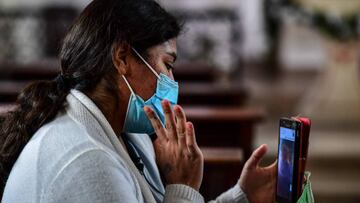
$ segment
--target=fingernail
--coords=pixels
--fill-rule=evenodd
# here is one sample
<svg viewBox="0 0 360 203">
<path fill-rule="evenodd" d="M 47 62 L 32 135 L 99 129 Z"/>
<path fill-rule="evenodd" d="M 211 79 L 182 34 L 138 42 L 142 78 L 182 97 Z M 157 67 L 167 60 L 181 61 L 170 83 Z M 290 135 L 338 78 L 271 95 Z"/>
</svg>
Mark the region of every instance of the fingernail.
<svg viewBox="0 0 360 203">
<path fill-rule="evenodd" d="M 169 101 L 165 99 L 166 100 L 164 100 L 161 102 L 165 105 L 169 104 Z"/>
<path fill-rule="evenodd" d="M 174 107 L 174 111 L 175 110 L 180 113 L 181 111 L 181 107 L 179 105 L 175 105 Z"/>
</svg>

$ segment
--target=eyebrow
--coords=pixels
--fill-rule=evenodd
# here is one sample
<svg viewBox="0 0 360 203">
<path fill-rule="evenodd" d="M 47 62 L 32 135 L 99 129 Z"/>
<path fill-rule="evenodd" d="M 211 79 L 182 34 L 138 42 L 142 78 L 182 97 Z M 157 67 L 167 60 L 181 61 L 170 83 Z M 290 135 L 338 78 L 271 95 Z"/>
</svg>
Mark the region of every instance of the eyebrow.
<svg viewBox="0 0 360 203">
<path fill-rule="evenodd" d="M 174 52 L 167 52 L 165 53 L 173 57 L 174 59 L 174 63 L 177 59 L 177 54 Z"/>
</svg>

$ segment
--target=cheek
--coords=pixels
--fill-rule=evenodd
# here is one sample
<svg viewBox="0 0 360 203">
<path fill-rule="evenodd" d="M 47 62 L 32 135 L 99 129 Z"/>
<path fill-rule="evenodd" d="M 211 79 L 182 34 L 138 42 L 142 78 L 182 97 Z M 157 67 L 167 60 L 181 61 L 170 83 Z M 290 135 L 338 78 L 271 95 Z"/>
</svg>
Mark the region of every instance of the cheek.
<svg viewBox="0 0 360 203">
<path fill-rule="evenodd" d="M 157 77 L 149 70 L 145 70 L 147 71 L 142 71 L 142 73 L 140 73 L 138 78 L 137 79 L 139 86 L 139 90 L 138 95 L 144 99 L 145 101 L 149 99 L 149 98 L 153 96 L 156 90 L 157 82 Z M 148 67 L 143 67 L 146 68 Z"/>
<path fill-rule="evenodd" d="M 144 64 L 140 64 L 136 63 L 138 64 L 134 64 L 132 71 L 133 84 L 135 84 L 134 90 L 137 95 L 138 95 L 146 101 L 147 100 L 153 96 L 156 90 L 157 84 L 157 78 L 153 72 Z M 155 70 L 158 73 L 162 72 L 163 73 L 167 73 L 163 71 L 165 70 L 161 70 L 161 65 L 159 65 L 158 61 L 151 61 L 150 59 L 149 63 Z"/>
<path fill-rule="evenodd" d="M 147 98 L 145 99 L 148 99 L 155 94 L 157 85 L 157 77 L 152 74 L 151 75 L 151 79 L 150 77 L 147 83 L 148 85 Z"/>
<path fill-rule="evenodd" d="M 153 63 L 151 63 L 152 66 L 158 74 L 162 73 L 170 77 L 172 77 L 172 75 L 171 71 L 169 71 L 165 64 L 167 62 L 165 62 L 166 60 L 161 58 L 160 56 L 156 61 L 153 61 Z"/>
</svg>

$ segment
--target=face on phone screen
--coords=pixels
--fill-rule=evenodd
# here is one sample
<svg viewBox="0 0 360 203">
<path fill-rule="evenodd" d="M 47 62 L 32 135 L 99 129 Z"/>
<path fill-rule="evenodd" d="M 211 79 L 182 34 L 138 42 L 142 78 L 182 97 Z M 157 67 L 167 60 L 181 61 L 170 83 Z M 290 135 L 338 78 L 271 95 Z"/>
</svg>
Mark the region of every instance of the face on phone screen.
<svg viewBox="0 0 360 203">
<path fill-rule="evenodd" d="M 279 153 L 278 172 L 277 195 L 285 199 L 291 200 L 292 196 L 292 191 L 293 177 L 294 157 L 295 141 L 295 137 L 296 133 L 295 129 L 286 128 L 284 127 L 280 127 Z"/>
</svg>

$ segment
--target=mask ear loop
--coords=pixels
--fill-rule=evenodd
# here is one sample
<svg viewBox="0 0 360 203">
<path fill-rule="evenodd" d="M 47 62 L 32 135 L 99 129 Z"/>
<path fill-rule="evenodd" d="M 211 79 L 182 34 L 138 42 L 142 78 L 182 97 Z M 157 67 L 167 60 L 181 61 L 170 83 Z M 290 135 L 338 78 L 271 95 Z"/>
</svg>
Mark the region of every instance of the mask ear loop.
<svg viewBox="0 0 360 203">
<path fill-rule="evenodd" d="M 159 80 L 160 78 L 160 77 L 158 73 L 149 65 L 146 61 L 135 49 L 135 48 L 132 47 L 132 49 L 136 54 L 146 65 L 156 76 Z"/>
<path fill-rule="evenodd" d="M 135 94 L 129 83 L 124 75 L 122 75 L 122 76 L 130 91 L 134 96 Z"/>
</svg>

